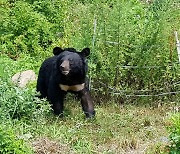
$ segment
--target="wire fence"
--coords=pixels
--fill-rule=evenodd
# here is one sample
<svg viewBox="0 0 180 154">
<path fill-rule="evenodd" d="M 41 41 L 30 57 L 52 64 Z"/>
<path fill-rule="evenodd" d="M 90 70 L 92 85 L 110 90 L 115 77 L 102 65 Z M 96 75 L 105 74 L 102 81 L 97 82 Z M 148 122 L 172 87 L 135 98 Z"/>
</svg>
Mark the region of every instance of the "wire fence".
<svg viewBox="0 0 180 154">
<path fill-rule="evenodd" d="M 119 88 L 113 87 L 106 84 L 99 80 L 95 82 L 97 82 L 104 88 L 106 89 L 106 93 L 112 94 L 113 95 L 129 97 L 156 97 L 172 95 L 176 95 L 180 94 L 180 88 L 177 86 L 180 86 L 180 81 L 175 81 L 174 83 L 172 80 L 170 85 L 170 86 L 163 87 L 158 89 L 149 89 L 131 90 L 125 90 L 123 89 L 119 90 Z M 175 36 L 176 42 L 177 50 L 179 61 L 177 61 L 170 65 L 164 66 L 127 66 L 120 65 L 116 66 L 116 68 L 127 69 L 159 69 L 168 67 L 171 68 L 178 68 L 180 65 L 180 41 L 179 41 L 177 32 L 175 32 Z M 92 43 L 93 47 L 93 51 L 94 50 L 96 35 L 97 20 L 95 18 L 94 23 L 94 33 Z M 117 42 L 110 41 L 106 41 L 106 43 L 115 45 L 119 45 L 119 43 Z M 101 91 L 97 88 L 95 88 L 90 85 L 90 88 L 95 91 Z M 169 84 L 170 82 L 164 82 L 164 85 Z M 174 89 L 174 90 L 171 89 L 175 88 Z"/>
<path fill-rule="evenodd" d="M 126 69 L 132 69 L 130 68 L 137 69 L 150 69 L 154 68 L 152 69 L 156 68 L 169 67 L 177 67 L 174 65 L 170 65 L 166 66 L 116 66 L 118 67 Z M 176 63 L 176 64 L 180 66 L 180 63 Z"/>
<path fill-rule="evenodd" d="M 101 85 L 107 89 L 109 89 L 106 91 L 110 94 L 123 96 L 128 97 L 150 97 L 154 96 L 156 97 L 160 96 L 171 95 L 180 94 L 180 93 L 179 89 L 178 91 L 173 91 L 163 92 L 164 90 L 164 88 L 156 89 L 152 90 L 148 89 L 134 90 L 118 90 L 117 88 L 109 86 L 104 83 L 100 81 L 98 81 Z M 151 93 L 157 93 L 155 94 L 136 94 L 139 93 L 148 93 L 146 92 Z M 95 88 L 92 87 L 93 90 L 95 91 L 99 91 L 99 89 Z M 180 83 L 178 82 L 177 82 L 172 85 L 180 85 Z M 131 93 L 129 94 L 126 93 Z M 168 88 L 170 88 L 169 86 Z"/>
</svg>

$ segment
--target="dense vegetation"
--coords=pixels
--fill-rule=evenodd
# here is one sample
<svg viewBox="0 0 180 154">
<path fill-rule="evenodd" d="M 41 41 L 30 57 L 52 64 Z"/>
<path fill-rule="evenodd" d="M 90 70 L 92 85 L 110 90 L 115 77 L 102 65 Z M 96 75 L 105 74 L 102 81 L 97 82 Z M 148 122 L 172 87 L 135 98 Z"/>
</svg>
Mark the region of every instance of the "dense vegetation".
<svg viewBox="0 0 180 154">
<path fill-rule="evenodd" d="M 170 154 L 178 154 L 180 150 L 180 113 L 178 113 L 174 115 L 171 120 L 172 121 L 172 125 L 169 127 L 170 135 L 170 142 L 171 140 L 170 149 Z"/>
<path fill-rule="evenodd" d="M 29 154 L 33 145 L 24 144 L 24 139 L 28 143 L 34 143 L 35 138 L 41 138 L 46 137 L 52 140 L 58 141 L 63 147 L 60 147 L 52 143 L 58 150 L 68 152 L 74 151 L 78 153 L 103 152 L 119 152 L 138 149 L 139 145 L 163 135 L 166 124 L 165 120 L 167 112 L 175 111 L 179 112 L 179 88 L 180 68 L 175 44 L 174 31 L 177 31 L 180 35 L 180 9 L 179 0 L 154 0 L 150 1 L 130 0 L 64 0 L 60 1 L 56 0 L 19 0 L 15 1 L 5 0 L 0 0 L 0 54 L 0 124 L 0 153 L 23 153 L 26 149 Z M 54 46 L 67 47 L 73 47 L 79 50 L 85 47 L 91 47 L 91 55 L 89 58 L 89 76 L 91 83 L 91 88 L 94 100 L 102 106 L 98 106 L 97 118 L 94 122 L 84 121 L 80 112 L 79 106 L 77 107 L 74 100 L 67 104 L 74 111 L 66 111 L 67 118 L 63 120 L 58 119 L 51 114 L 50 108 L 48 102 L 34 98 L 35 92 L 35 83 L 30 84 L 27 88 L 23 89 L 17 87 L 12 84 L 10 80 L 13 74 L 22 70 L 33 69 L 37 74 L 41 62 L 47 57 L 52 55 L 52 50 Z M 172 127 L 170 127 L 172 146 L 168 149 L 173 152 L 179 151 L 179 117 L 175 116 Z M 149 146 L 154 153 L 162 152 L 161 146 L 156 142 L 156 146 Z M 129 104 L 123 108 L 119 108 L 120 103 Z M 162 104 L 162 111 L 157 108 L 153 108 Z M 150 106 L 150 111 L 142 105 Z M 131 106 L 132 104 L 141 105 L 141 107 Z M 158 133 L 153 134 L 154 128 Z M 157 120 L 153 114 L 157 114 Z M 11 151 L 15 149 L 20 151 Z M 104 122 L 100 120 L 104 118 Z M 132 126 L 128 125 L 132 122 Z"/>
<path fill-rule="evenodd" d="M 179 31 L 179 6 L 178 1 L 160 0 L 155 1 L 149 4 L 143 3 L 137 0 L 125 1 L 120 2 L 118 1 L 41 1 L 20 1 L 12 2 L 2 1 L 1 8 L 1 25 L 0 29 L 1 35 L 1 52 L 7 54 L 14 59 L 18 59 L 23 54 L 28 54 L 32 56 L 36 59 L 41 60 L 50 55 L 53 47 L 57 45 L 64 47 L 74 47 L 80 50 L 86 46 L 90 47 L 92 51 L 91 57 L 89 63 L 90 67 L 89 71 L 92 83 L 92 88 L 98 89 L 99 94 L 120 93 L 124 101 L 126 95 L 131 94 L 152 94 L 156 95 L 160 93 L 164 93 L 178 91 L 176 84 L 179 78 L 179 70 L 178 59 L 175 45 L 174 34 L 175 30 Z M 136 66 L 129 68 L 124 66 Z M 104 85 L 103 83 L 109 83 Z"/>
</svg>

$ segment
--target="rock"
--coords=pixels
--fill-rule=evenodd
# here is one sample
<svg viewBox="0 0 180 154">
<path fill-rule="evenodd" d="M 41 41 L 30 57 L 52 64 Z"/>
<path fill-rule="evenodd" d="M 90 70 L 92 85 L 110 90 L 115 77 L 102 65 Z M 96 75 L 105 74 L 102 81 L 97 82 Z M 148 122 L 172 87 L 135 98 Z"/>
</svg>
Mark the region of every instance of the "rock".
<svg viewBox="0 0 180 154">
<path fill-rule="evenodd" d="M 162 142 L 167 143 L 169 142 L 169 138 L 165 136 L 161 136 L 159 140 Z"/>
<path fill-rule="evenodd" d="M 19 72 L 15 74 L 12 78 L 13 83 L 20 87 L 24 87 L 31 81 L 35 81 L 36 79 L 36 75 L 34 71 L 32 70 L 26 70 L 28 71 Z"/>
</svg>

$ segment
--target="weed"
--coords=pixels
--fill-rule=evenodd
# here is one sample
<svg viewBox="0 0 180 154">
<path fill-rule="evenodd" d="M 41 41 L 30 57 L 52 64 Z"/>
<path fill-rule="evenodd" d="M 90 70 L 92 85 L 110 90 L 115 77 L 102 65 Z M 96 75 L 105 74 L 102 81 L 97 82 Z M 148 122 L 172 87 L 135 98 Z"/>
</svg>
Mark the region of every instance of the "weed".
<svg viewBox="0 0 180 154">
<path fill-rule="evenodd" d="M 12 128 L 5 126 L 2 124 L 0 126 L 0 153 L 3 154 L 12 154 L 10 153 L 19 154 L 27 154 L 25 153 L 31 154 L 33 153 L 32 149 L 28 146 L 27 145 L 23 140 L 17 138 L 17 137 L 14 132 Z"/>
<path fill-rule="evenodd" d="M 178 154 L 180 150 L 180 113 L 176 113 L 178 114 L 173 115 L 171 119 L 172 123 L 172 124 L 169 128 L 170 134 L 169 139 L 170 137 L 170 147 L 169 151 L 171 151 L 168 153 L 173 154 Z"/>
</svg>

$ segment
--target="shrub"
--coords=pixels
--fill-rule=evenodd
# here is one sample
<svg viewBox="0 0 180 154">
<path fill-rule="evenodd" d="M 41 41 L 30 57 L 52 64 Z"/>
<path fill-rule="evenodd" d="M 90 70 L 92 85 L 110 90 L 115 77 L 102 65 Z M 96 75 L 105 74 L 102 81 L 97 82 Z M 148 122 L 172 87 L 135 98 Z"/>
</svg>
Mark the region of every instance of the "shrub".
<svg viewBox="0 0 180 154">
<path fill-rule="evenodd" d="M 63 14 L 63 6 L 65 4 L 58 1 L 53 1 L 49 0 L 48 2 L 43 0 L 39 1 L 23 1 L 19 0 L 19 1 L 10 2 L 6 1 L 2 2 L 2 6 L 1 10 L 3 14 L 2 15 L 3 18 L 0 22 L 1 26 L 0 28 L 1 38 L 0 36 L 1 44 L 0 51 L 7 54 L 12 57 L 17 57 L 21 53 L 27 53 L 35 56 L 40 54 L 43 55 L 47 55 L 46 51 L 47 51 L 51 44 L 59 39 L 59 34 L 63 32 L 62 16 Z"/>
<path fill-rule="evenodd" d="M 30 154 L 33 153 L 31 148 L 21 139 L 18 139 L 15 134 L 13 130 L 12 129 L 12 128 L 6 126 L 6 127 L 1 124 L 0 125 L 0 153 L 3 154 L 28 154 L 26 153 Z"/>
<path fill-rule="evenodd" d="M 39 118 L 45 114 L 50 111 L 50 106 L 48 102 L 46 101 L 40 100 L 37 98 L 35 98 L 36 93 L 35 92 L 33 87 L 33 89 L 23 88 L 19 88 L 6 81 L 0 80 L 0 92 L 1 90 L 0 97 L 0 110 L 1 116 L 0 114 L 1 119 L 11 118 L 14 119 L 19 119 L 23 118 L 24 119 L 28 119 Z"/>
<path fill-rule="evenodd" d="M 58 45 L 62 47 L 73 47 L 80 50 L 88 45 L 92 50 L 89 62 L 89 73 L 92 83 L 92 88 L 97 89 L 96 93 L 99 99 L 100 95 L 108 96 L 115 93 L 121 96 L 122 100 L 126 99 L 128 95 L 140 94 L 145 95 L 154 95 L 158 94 L 178 91 L 178 85 L 173 83 L 177 83 L 180 76 L 179 65 L 176 63 L 178 59 L 174 39 L 173 30 L 179 31 L 179 26 L 180 22 L 179 17 L 178 0 L 154 0 L 148 3 L 143 2 L 139 0 L 119 1 L 115 0 L 107 0 L 103 1 L 97 0 L 94 1 L 90 0 L 70 0 L 56 1 L 50 0 L 46 1 L 28 0 L 22 1 L 20 0 L 11 2 L 4 0 L 1 7 L 2 17 L 0 30 L 1 36 L 1 42 L 0 51 L 5 53 L 12 57 L 17 57 L 22 53 L 29 54 L 40 59 L 52 54 L 52 50 L 53 46 Z M 148 97 L 144 102 L 157 100 L 154 97 Z M 172 100 L 176 97 L 169 96 L 162 99 L 168 99 Z M 135 68 L 124 68 L 124 66 L 135 66 Z M 131 100 L 133 100 L 138 97 L 134 96 Z"/>
<path fill-rule="evenodd" d="M 168 0 L 155 0 L 148 4 L 143 3 L 138 0 L 122 1 L 118 1 L 114 0 L 110 1 L 84 1 L 78 2 L 74 0 L 68 9 L 67 14 L 68 18 L 65 18 L 64 32 L 70 45 L 80 49 L 84 46 L 90 46 L 92 50 L 91 57 L 89 61 L 90 70 L 89 69 L 93 87 L 98 91 L 99 97 L 103 92 L 106 96 L 109 93 L 119 93 L 125 100 L 127 95 L 132 95 L 137 94 L 137 91 L 142 90 L 148 90 L 140 94 L 146 94 L 144 95 L 152 94 L 165 93 L 169 91 L 178 91 L 178 87 L 173 86 L 172 83 L 178 81 L 179 76 L 180 74 L 178 70 L 179 65 L 175 63 L 178 60 L 177 53 L 174 43 L 174 35 L 172 32 L 176 27 L 178 31 L 178 9 L 176 8 L 177 0 L 170 1 Z M 137 66 L 137 68 L 125 68 L 121 66 Z M 148 68 L 148 66 L 156 66 L 153 68 Z M 174 21 L 174 25 L 169 22 Z M 153 97 L 149 100 L 150 96 L 148 100 L 152 101 Z M 172 97 L 163 97 L 167 99 Z M 127 91 L 124 94 L 123 90 Z M 137 98 L 136 96 L 131 99 Z"/>
<path fill-rule="evenodd" d="M 169 127 L 170 134 L 169 139 L 170 137 L 170 144 L 171 142 L 170 147 L 170 154 L 179 154 L 180 150 L 180 113 L 178 113 L 174 115 L 171 120 L 172 121 L 172 125 L 173 126 Z"/>
<path fill-rule="evenodd" d="M 37 119 L 49 112 L 51 108 L 48 102 L 44 100 L 41 100 L 35 97 L 37 95 L 35 89 L 35 85 L 33 84 L 27 86 L 29 87 L 24 88 L 20 88 L 16 86 L 12 83 L 11 78 L 14 74 L 18 72 L 28 68 L 30 69 L 34 68 L 34 64 L 33 66 L 32 64 L 34 60 L 30 60 L 29 56 L 24 57 L 23 59 L 18 61 L 14 61 L 5 56 L 1 56 L 0 59 L 0 114 L 0 119 L 12 118 L 21 119 L 21 118 L 26 119 Z"/>
</svg>

